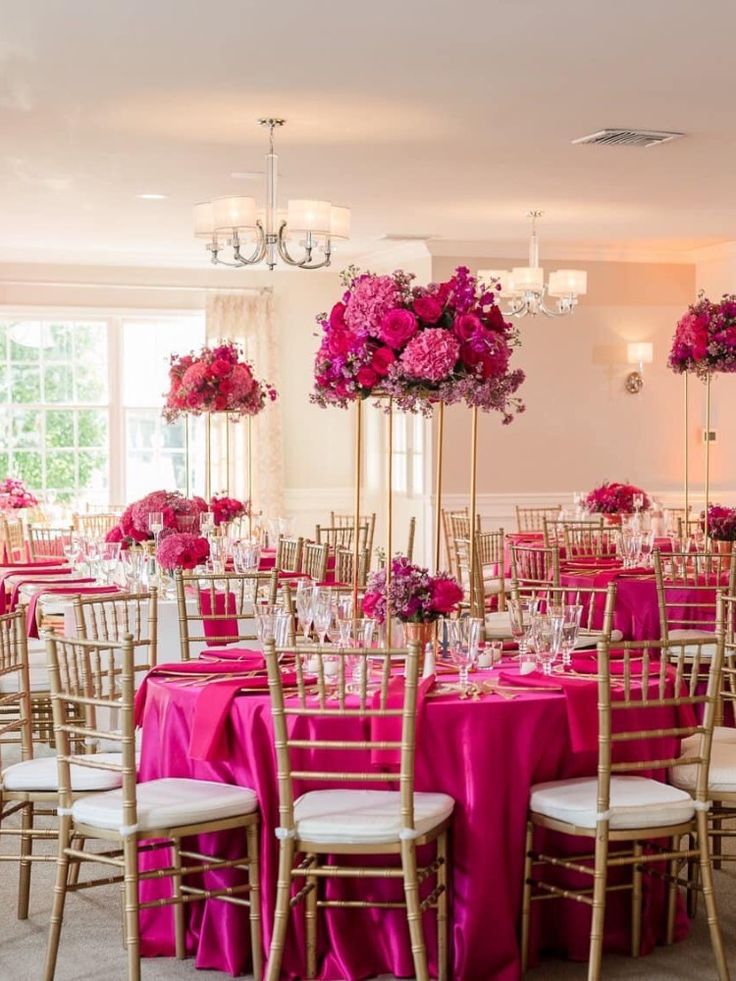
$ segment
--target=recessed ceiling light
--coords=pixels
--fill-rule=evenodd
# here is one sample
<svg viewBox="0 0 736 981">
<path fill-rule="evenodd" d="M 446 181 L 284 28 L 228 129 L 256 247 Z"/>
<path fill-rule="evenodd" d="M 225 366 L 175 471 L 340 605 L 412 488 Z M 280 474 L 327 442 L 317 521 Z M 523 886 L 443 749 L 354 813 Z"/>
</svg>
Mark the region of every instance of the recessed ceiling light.
<svg viewBox="0 0 736 981">
<path fill-rule="evenodd" d="M 144 200 L 163 200 L 168 198 L 168 195 L 159 193 L 142 193 L 137 195 L 138 198 Z"/>
</svg>

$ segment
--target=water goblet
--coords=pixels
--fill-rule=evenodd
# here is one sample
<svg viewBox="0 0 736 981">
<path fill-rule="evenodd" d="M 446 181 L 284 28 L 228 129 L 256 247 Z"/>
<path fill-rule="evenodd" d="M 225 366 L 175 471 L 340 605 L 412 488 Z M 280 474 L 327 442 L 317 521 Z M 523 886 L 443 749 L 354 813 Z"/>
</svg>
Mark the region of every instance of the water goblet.
<svg viewBox="0 0 736 981">
<path fill-rule="evenodd" d="M 297 588 L 295 596 L 295 603 L 299 620 L 303 633 L 305 641 L 308 641 L 313 620 L 314 610 L 313 604 L 314 598 L 312 580 L 305 578 L 300 578 L 297 583 Z"/>
<path fill-rule="evenodd" d="M 147 523 L 149 531 L 154 537 L 157 547 L 159 534 L 163 530 L 164 524 L 163 512 L 159 511 L 152 511 L 148 513 Z"/>
<path fill-rule="evenodd" d="M 200 534 L 205 537 L 208 537 L 211 532 L 214 531 L 215 526 L 214 513 L 210 511 L 205 511 L 200 514 L 199 522 L 200 526 Z"/>
<path fill-rule="evenodd" d="M 325 644 L 328 631 L 333 618 L 333 610 L 329 596 L 319 596 L 314 604 L 313 618 L 315 630 L 318 636 L 321 645 Z"/>
<path fill-rule="evenodd" d="M 541 664 L 544 675 L 550 675 L 552 671 L 552 665 L 560 649 L 563 617 L 549 614 L 537 614 L 534 618 L 533 631 L 537 660 Z"/>
<path fill-rule="evenodd" d="M 448 653 L 453 664 L 458 668 L 459 682 L 462 693 L 467 690 L 469 682 L 468 675 L 473 660 L 473 656 L 467 636 L 460 621 L 456 620 L 446 620 L 448 640 Z"/>
<path fill-rule="evenodd" d="M 103 572 L 106 584 L 111 584 L 113 575 L 117 568 L 120 556 L 121 546 L 121 542 L 104 542 L 99 545 L 101 567 Z"/>
<path fill-rule="evenodd" d="M 560 646 L 563 666 L 568 667 L 571 665 L 571 656 L 576 644 L 583 610 L 582 605 L 578 604 L 564 605 L 562 616 L 563 620 L 562 626 Z"/>
</svg>

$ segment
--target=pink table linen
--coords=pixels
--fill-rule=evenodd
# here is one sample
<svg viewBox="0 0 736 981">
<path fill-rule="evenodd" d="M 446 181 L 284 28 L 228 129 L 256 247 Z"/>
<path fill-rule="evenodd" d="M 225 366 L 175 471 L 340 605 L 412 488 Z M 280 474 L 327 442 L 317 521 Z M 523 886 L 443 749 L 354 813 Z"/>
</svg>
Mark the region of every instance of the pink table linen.
<svg viewBox="0 0 736 981">
<path fill-rule="evenodd" d="M 536 692 L 521 690 L 513 701 L 490 695 L 478 701 L 460 701 L 455 695 L 427 698 L 422 712 L 416 764 L 416 789 L 448 793 L 457 801 L 451 831 L 450 939 L 452 977 L 457 981 L 517 980 L 520 968 L 517 931 L 521 900 L 525 823 L 530 787 L 541 781 L 595 774 L 595 752 L 576 753 L 572 750 L 565 697 L 558 691 Z M 194 760 L 189 752 L 197 709 L 198 691 L 187 685 L 150 676 L 147 685 L 140 778 L 190 777 L 252 787 L 258 796 L 262 817 L 261 866 L 264 946 L 270 942 L 277 873 L 278 843 L 272 830 L 278 822 L 278 799 L 269 698 L 258 694 L 233 699 L 227 723 L 228 750 L 220 760 Z M 412 978 L 414 974 L 404 911 L 331 910 L 320 912 L 319 935 L 320 979 L 360 979 L 383 973 Z M 247 970 L 250 961 L 246 911 L 213 901 L 188 907 L 187 945 L 198 967 L 238 973 Z M 535 945 L 566 952 L 571 959 L 587 960 L 590 910 L 568 903 L 543 903 L 544 917 L 534 917 Z M 173 954 L 172 912 L 149 909 L 141 914 L 143 953 L 148 956 Z M 615 892 L 608 899 L 606 949 L 627 953 L 629 943 L 629 895 Z M 662 938 L 664 914 L 660 887 L 646 881 L 643 951 Z M 291 921 L 284 961 L 284 978 L 304 976 L 302 910 L 297 910 Z M 400 881 L 331 882 L 330 895 L 358 895 L 368 887 L 374 899 L 403 899 Z M 424 922 L 431 972 L 436 971 L 436 935 L 433 915 L 427 914 Z M 320 738 L 340 738 L 345 726 L 361 725 L 356 719 L 333 719 L 320 729 Z M 145 900 L 167 894 L 168 882 L 150 882 L 143 887 Z M 228 854 L 238 852 L 238 838 L 231 835 L 217 846 Z M 354 752 L 356 769 L 371 767 L 369 753 Z M 199 850 L 214 846 L 200 840 Z M 304 783 L 297 792 L 316 788 Z M 681 937 L 688 928 L 681 923 L 678 928 Z"/>
<path fill-rule="evenodd" d="M 36 613 L 38 603 L 43 598 L 49 595 L 65 595 L 69 596 L 86 595 L 104 595 L 121 592 L 120 586 L 112 585 L 103 585 L 85 586 L 84 583 L 95 582 L 91 579 L 80 579 L 66 585 L 41 586 L 34 593 L 28 606 L 27 617 L 27 636 L 35 640 L 39 637 Z"/>
</svg>

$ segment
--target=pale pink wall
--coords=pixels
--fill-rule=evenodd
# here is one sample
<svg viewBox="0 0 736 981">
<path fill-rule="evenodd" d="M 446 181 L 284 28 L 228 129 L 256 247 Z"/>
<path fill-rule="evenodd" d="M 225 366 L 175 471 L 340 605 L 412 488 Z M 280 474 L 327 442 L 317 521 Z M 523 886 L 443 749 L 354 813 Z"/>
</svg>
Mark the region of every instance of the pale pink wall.
<svg viewBox="0 0 736 981">
<path fill-rule="evenodd" d="M 479 493 L 565 493 L 589 487 L 602 480 L 628 479 L 655 491 L 679 491 L 682 484 L 684 449 L 682 381 L 665 366 L 675 321 L 695 295 L 695 265 L 561 261 L 544 257 L 546 270 L 572 266 L 588 270 L 589 292 L 572 317 L 553 319 L 541 317 L 520 320 L 522 346 L 515 354 L 515 362 L 528 373 L 523 392 L 528 411 L 507 428 L 494 415 L 480 417 Z M 725 489 L 736 484 L 736 470 L 731 449 L 736 431 L 736 379 L 719 379 L 714 414 L 720 430 L 713 463 L 714 485 Z M 446 429 L 446 493 L 468 493 L 470 411 L 456 407 L 448 410 Z M 634 397 L 624 390 L 627 341 L 652 341 L 655 361 L 646 371 L 644 391 Z M 476 268 L 509 268 L 519 260 L 459 257 L 433 259 L 433 280 L 445 279 L 459 263 Z M 693 381 L 690 441 L 694 479 L 701 471 L 702 386 Z"/>
</svg>

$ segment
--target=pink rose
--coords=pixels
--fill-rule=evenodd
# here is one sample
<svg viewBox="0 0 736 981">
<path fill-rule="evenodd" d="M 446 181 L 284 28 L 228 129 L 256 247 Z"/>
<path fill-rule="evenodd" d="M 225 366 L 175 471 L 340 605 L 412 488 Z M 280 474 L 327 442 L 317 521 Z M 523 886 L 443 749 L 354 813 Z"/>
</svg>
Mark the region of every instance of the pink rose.
<svg viewBox="0 0 736 981">
<path fill-rule="evenodd" d="M 448 614 L 454 611 L 463 597 L 463 592 L 457 581 L 449 577 L 438 577 L 433 580 L 431 591 L 431 606 L 433 611 L 442 614 Z"/>
<path fill-rule="evenodd" d="M 401 348 L 417 332 L 417 320 L 413 313 L 401 308 L 394 308 L 384 315 L 379 328 L 379 338 L 391 347 L 395 349 Z"/>
<path fill-rule="evenodd" d="M 378 381 L 378 374 L 371 367 L 365 366 L 359 369 L 356 376 L 359 386 L 370 389 L 374 387 Z"/>
<path fill-rule="evenodd" d="M 428 295 L 415 297 L 413 304 L 413 309 L 418 318 L 428 324 L 435 324 L 442 314 L 443 310 L 443 305 L 436 297 Z"/>
<path fill-rule="evenodd" d="M 381 347 L 374 351 L 371 361 L 371 366 L 379 377 L 383 377 L 387 374 L 391 364 L 395 362 L 395 353 L 388 347 Z"/>
<path fill-rule="evenodd" d="M 330 332 L 328 340 L 328 348 L 331 355 L 336 356 L 343 356 L 349 353 L 353 348 L 355 341 L 355 335 L 346 329 L 338 328 Z"/>
<path fill-rule="evenodd" d="M 210 365 L 210 374 L 217 378 L 221 378 L 230 373 L 231 367 L 230 363 L 224 359 L 218 358 Z"/>
<path fill-rule="evenodd" d="M 333 307 L 329 316 L 329 323 L 331 328 L 340 328 L 345 326 L 345 321 L 344 317 L 346 308 L 344 303 L 338 302 Z"/>
</svg>

